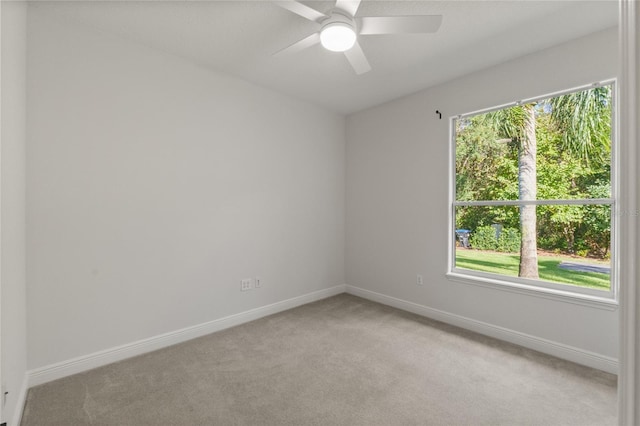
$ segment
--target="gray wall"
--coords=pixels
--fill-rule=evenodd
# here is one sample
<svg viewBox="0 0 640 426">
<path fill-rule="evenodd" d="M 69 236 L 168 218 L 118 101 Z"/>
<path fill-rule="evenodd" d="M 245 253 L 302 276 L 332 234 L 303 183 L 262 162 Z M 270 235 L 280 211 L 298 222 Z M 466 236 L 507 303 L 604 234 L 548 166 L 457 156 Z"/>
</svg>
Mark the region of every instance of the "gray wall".
<svg viewBox="0 0 640 426">
<path fill-rule="evenodd" d="M 176 57 L 91 30 L 56 23 L 29 10 L 27 102 L 28 118 L 27 180 L 28 368 L 33 369 L 220 318 L 344 283 L 344 212 L 345 118 L 231 77 L 218 75 Z M 240 278 L 263 277 L 264 288 L 240 293 Z"/>
<path fill-rule="evenodd" d="M 346 250 L 347 284 L 442 311 L 550 341 L 556 342 L 615 359 L 618 351 L 618 312 L 450 281 L 446 278 L 448 243 L 451 233 L 448 227 L 449 117 L 618 76 L 617 31 L 612 29 L 482 71 L 380 106 L 349 116 L 347 122 L 347 241 Z M 425 286 L 416 286 L 416 274 L 424 275 Z M 435 110 L 443 112 L 443 120 L 438 119 Z"/>
<path fill-rule="evenodd" d="M 0 283 L 2 352 L 1 354 L 2 390 L 8 392 L 6 405 L 2 413 L 2 421 L 12 422 L 20 409 L 20 393 L 25 390 L 23 384 L 26 368 L 26 310 L 25 253 L 25 156 L 26 108 L 25 104 L 26 54 L 26 4 L 19 2 L 0 2 L 2 31 L 1 84 L 1 196 Z"/>
</svg>

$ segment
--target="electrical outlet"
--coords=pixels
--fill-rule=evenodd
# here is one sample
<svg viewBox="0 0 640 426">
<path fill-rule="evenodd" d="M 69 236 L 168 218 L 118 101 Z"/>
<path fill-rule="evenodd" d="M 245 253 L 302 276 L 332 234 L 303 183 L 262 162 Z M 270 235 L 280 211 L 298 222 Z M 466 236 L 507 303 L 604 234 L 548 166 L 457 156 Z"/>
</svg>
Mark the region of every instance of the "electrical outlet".
<svg viewBox="0 0 640 426">
<path fill-rule="evenodd" d="M 241 291 L 248 291 L 252 289 L 253 289 L 253 284 L 252 279 L 248 278 L 250 279 L 242 279 L 241 282 Z"/>
<path fill-rule="evenodd" d="M 254 287 L 257 288 L 261 288 L 263 285 L 263 279 L 260 277 L 256 277 L 254 281 L 255 285 Z"/>
<path fill-rule="evenodd" d="M 417 276 L 416 283 L 417 285 L 422 286 L 423 284 L 423 276 L 419 274 Z"/>
</svg>

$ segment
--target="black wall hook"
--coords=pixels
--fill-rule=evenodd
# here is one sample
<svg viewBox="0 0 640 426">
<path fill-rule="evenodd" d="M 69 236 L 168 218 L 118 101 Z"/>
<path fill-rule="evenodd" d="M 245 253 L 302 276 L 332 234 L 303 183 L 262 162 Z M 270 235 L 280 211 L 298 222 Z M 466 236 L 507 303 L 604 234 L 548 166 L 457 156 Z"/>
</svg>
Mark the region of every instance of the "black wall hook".
<svg viewBox="0 0 640 426">
<path fill-rule="evenodd" d="M 442 113 L 438 110 L 434 111 L 439 115 L 439 119 L 442 119 Z"/>
</svg>

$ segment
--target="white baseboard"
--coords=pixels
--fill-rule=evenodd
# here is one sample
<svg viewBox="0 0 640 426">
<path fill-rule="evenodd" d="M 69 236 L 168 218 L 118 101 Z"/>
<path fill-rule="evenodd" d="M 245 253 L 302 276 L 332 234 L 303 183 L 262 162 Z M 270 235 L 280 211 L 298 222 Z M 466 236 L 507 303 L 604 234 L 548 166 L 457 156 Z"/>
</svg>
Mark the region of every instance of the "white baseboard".
<svg viewBox="0 0 640 426">
<path fill-rule="evenodd" d="M 8 424 L 10 426 L 19 426 L 21 422 L 22 418 L 23 410 L 25 405 L 28 388 L 28 374 L 26 372 L 20 389 L 18 394 L 13 417 Z"/>
<path fill-rule="evenodd" d="M 39 368 L 27 372 L 27 386 L 25 386 L 25 394 L 27 388 L 45 383 L 145 353 L 166 347 L 202 336 L 251 321 L 289 309 L 345 292 L 346 285 L 339 285 L 334 287 L 321 290 L 236 314 L 197 325 L 108 349 Z"/>
<path fill-rule="evenodd" d="M 492 337 L 567 360 L 614 374 L 618 374 L 618 360 L 613 358 L 534 336 L 461 316 L 421 305 L 353 286 L 347 284 L 346 292 L 350 294 L 416 314 Z"/>
<path fill-rule="evenodd" d="M 23 407 L 28 388 L 159 349 L 189 340 L 299 306 L 339 294 L 344 292 L 476 332 L 574 362 L 615 374 L 618 372 L 618 361 L 612 358 L 556 342 L 464 317 L 349 285 L 340 285 L 314 292 L 197 325 L 75 358 L 28 371 L 19 396 L 18 407 Z M 14 418 L 14 424 L 19 425 L 22 410 L 18 409 Z"/>
</svg>

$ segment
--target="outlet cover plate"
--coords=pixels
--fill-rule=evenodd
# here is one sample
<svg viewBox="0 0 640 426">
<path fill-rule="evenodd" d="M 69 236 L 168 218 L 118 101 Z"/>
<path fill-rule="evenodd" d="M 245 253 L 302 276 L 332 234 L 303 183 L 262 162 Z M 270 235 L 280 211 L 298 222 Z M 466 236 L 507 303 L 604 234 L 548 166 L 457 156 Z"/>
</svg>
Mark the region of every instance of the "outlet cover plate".
<svg viewBox="0 0 640 426">
<path fill-rule="evenodd" d="M 253 288 L 253 284 L 252 279 L 242 279 L 241 282 L 241 291 L 248 291 L 252 289 Z"/>
</svg>

